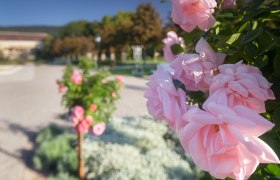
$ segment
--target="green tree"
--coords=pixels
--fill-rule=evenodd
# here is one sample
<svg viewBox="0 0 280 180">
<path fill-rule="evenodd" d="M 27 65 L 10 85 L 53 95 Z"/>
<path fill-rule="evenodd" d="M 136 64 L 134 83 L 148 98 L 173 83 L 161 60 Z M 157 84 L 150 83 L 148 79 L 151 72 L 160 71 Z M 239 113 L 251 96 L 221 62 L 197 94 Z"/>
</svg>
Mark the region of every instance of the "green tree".
<svg viewBox="0 0 280 180">
<path fill-rule="evenodd" d="M 86 28 L 89 23 L 88 21 L 82 20 L 80 21 L 74 21 L 69 23 L 63 27 L 60 31 L 60 37 L 64 37 L 71 36 L 73 37 L 82 36 L 86 35 L 87 31 L 87 29 Z"/>
<path fill-rule="evenodd" d="M 160 19 L 160 15 L 155 9 L 152 4 L 146 3 L 148 4 L 140 4 L 137 9 L 136 12 L 135 16 L 133 18 L 132 37 L 132 43 L 135 44 L 141 44 L 146 45 L 153 42 L 157 39 L 160 39 L 162 36 L 162 20 Z"/>
</svg>

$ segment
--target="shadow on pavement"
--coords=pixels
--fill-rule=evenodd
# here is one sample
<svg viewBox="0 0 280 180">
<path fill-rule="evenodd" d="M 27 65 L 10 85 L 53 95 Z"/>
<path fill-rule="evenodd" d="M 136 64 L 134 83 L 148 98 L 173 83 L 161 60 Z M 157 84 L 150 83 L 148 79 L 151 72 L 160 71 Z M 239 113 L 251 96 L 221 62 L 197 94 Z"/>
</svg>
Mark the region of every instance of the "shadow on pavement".
<svg viewBox="0 0 280 180">
<path fill-rule="evenodd" d="M 12 131 L 14 133 L 20 133 L 24 135 L 28 138 L 29 143 L 31 143 L 31 148 L 23 148 L 16 151 L 19 153 L 15 154 L 14 154 L 11 152 L 2 148 L 0 148 L 0 152 L 6 155 L 15 159 L 17 159 L 23 162 L 26 167 L 33 171 L 34 171 L 39 174 L 44 176 L 45 177 L 48 175 L 47 172 L 40 171 L 35 169 L 33 165 L 33 157 L 38 146 L 35 141 L 36 137 L 36 135 L 40 132 L 31 130 L 30 129 L 18 124 L 7 122 L 9 121 L 4 121 L 7 125 L 8 130 Z"/>
<path fill-rule="evenodd" d="M 147 89 L 146 87 L 133 85 L 125 85 L 125 88 L 133 90 L 144 91 L 148 90 Z"/>
</svg>

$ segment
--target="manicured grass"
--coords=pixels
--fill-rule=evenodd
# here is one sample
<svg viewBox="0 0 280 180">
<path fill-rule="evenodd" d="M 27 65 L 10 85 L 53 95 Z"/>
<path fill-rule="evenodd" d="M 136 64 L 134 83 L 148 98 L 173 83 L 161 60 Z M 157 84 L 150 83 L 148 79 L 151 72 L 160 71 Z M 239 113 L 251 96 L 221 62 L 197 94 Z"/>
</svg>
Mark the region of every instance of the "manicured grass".
<svg viewBox="0 0 280 180">
<path fill-rule="evenodd" d="M 112 74 L 125 75 L 135 76 L 134 75 L 133 73 L 134 69 L 135 68 L 130 68 L 126 69 L 116 69 L 110 70 Z M 154 65 L 150 66 L 152 65 L 143 67 L 143 76 L 148 76 L 152 74 L 153 70 L 157 69 L 156 68 L 156 65 Z"/>
</svg>

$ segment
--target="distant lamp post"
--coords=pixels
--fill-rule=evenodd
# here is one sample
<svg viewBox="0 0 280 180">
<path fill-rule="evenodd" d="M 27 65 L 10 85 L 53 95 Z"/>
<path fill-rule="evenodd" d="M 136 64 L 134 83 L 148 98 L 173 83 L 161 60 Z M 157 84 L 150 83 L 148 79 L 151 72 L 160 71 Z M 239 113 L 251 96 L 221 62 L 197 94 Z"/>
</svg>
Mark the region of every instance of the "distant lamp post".
<svg viewBox="0 0 280 180">
<path fill-rule="evenodd" d="M 144 74 L 143 67 L 142 59 L 143 60 L 142 54 L 143 48 L 145 46 L 141 45 L 132 45 L 131 48 L 132 46 L 133 54 L 133 58 L 136 62 L 135 63 L 135 67 L 133 71 L 132 72 L 134 75 L 141 76 Z"/>
<path fill-rule="evenodd" d="M 97 47 L 98 51 L 97 56 L 99 61 L 99 59 L 100 47 L 102 38 L 101 37 L 97 32 L 95 39 L 95 40 Z"/>
</svg>

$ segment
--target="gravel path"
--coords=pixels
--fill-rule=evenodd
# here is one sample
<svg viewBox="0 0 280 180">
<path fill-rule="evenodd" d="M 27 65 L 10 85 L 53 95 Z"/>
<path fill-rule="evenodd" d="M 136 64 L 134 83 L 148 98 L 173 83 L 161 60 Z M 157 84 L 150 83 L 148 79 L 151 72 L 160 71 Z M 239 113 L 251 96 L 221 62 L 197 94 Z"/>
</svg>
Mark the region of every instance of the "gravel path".
<svg viewBox="0 0 280 180">
<path fill-rule="evenodd" d="M 46 179 L 43 175 L 33 170 L 31 160 L 33 153 L 34 144 L 33 144 L 36 134 L 41 128 L 46 126 L 50 123 L 65 124 L 68 123 L 59 118 L 66 110 L 60 105 L 61 96 L 58 92 L 55 80 L 61 77 L 64 66 L 54 65 L 41 65 L 37 66 L 32 64 L 28 64 L 20 68 L 19 67 L 11 73 L 0 73 L 0 110 L 0 179 L 11 180 L 19 180 Z M 147 115 L 143 94 L 145 90 L 145 84 L 147 80 L 141 78 L 129 77 L 125 77 L 125 87 L 121 93 L 121 99 L 117 105 L 117 110 L 114 114 L 115 117 Z"/>
</svg>

